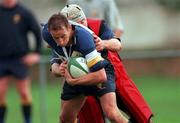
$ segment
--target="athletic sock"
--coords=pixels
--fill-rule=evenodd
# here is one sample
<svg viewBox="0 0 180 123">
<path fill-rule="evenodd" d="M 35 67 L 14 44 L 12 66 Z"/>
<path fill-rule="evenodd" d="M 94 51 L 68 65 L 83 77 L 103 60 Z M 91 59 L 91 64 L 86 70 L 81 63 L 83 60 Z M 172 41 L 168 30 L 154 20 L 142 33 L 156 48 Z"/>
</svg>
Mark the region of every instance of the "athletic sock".
<svg viewBox="0 0 180 123">
<path fill-rule="evenodd" d="M 5 105 L 1 106 L 0 107 L 0 123 L 4 123 L 5 121 L 4 122 L 5 118 L 7 109 Z"/>
<path fill-rule="evenodd" d="M 32 119 L 32 110 L 31 112 L 32 108 L 32 105 L 30 104 L 26 105 L 22 105 L 22 111 L 24 119 L 24 123 L 31 123 Z"/>
</svg>

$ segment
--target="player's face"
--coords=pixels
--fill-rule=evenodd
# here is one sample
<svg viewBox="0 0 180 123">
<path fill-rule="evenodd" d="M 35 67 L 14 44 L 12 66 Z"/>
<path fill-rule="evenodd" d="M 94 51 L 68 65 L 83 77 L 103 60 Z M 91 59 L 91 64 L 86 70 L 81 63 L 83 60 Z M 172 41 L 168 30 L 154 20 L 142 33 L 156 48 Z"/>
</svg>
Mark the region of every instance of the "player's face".
<svg viewBox="0 0 180 123">
<path fill-rule="evenodd" d="M 87 19 L 83 19 L 77 22 L 77 23 L 81 24 L 87 27 L 88 26 L 87 21 Z"/>
<path fill-rule="evenodd" d="M 50 31 L 51 34 L 53 38 L 57 44 L 59 46 L 63 47 L 68 45 L 71 35 L 71 31 L 69 26 L 67 29 L 64 25 L 62 28 L 63 29 L 61 29 L 54 31 Z"/>
</svg>

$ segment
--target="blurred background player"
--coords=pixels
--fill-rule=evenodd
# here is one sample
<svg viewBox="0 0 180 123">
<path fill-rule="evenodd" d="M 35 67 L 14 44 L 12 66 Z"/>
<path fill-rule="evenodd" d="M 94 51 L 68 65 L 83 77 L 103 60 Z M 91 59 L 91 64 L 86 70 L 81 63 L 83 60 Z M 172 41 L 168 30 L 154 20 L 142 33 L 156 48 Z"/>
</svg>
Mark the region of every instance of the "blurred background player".
<svg viewBox="0 0 180 123">
<path fill-rule="evenodd" d="M 116 4 L 115 0 L 67 0 L 67 4 L 78 4 L 83 10 L 87 18 L 88 17 L 97 18 L 106 20 L 106 22 L 111 28 L 114 32 L 116 36 L 117 37 L 121 37 L 123 33 L 124 29 L 121 18 L 119 12 L 119 10 Z"/>
<path fill-rule="evenodd" d="M 39 25 L 37 21 L 30 11 L 27 9 L 16 0 L 1 0 L 0 7 L 0 123 L 4 123 L 7 109 L 6 102 L 6 96 L 8 88 L 8 83 L 11 77 L 15 78 L 16 80 L 16 87 L 18 92 L 20 96 L 23 116 L 24 118 L 24 123 L 31 123 L 31 117 L 32 99 L 30 89 L 30 78 L 28 72 L 29 67 L 36 63 L 40 60 L 41 39 L 41 35 Z M 36 47 L 34 52 L 30 53 L 30 49 L 27 35 L 29 31 L 33 32 L 34 35 L 36 39 Z"/>
</svg>

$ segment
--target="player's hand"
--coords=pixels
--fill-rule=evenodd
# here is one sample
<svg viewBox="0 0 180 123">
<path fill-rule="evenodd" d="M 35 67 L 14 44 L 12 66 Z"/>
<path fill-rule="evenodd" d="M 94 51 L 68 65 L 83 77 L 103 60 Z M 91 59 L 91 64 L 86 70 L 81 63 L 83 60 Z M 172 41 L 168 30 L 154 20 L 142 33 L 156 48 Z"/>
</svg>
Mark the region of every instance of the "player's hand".
<svg viewBox="0 0 180 123">
<path fill-rule="evenodd" d="M 105 47 L 105 45 L 104 41 L 101 40 L 101 37 L 100 39 L 97 35 L 93 35 L 96 47 L 97 52 L 98 51 L 102 51 Z"/>
<path fill-rule="evenodd" d="M 29 54 L 28 54 L 22 58 L 23 63 L 27 65 L 27 66 L 31 66 L 39 62 L 40 60 L 40 55 L 37 53 L 31 53 Z"/>
<path fill-rule="evenodd" d="M 50 70 L 54 76 L 59 77 L 61 77 L 61 75 L 59 71 L 59 68 L 60 64 L 56 63 L 54 63 L 51 65 L 51 69 Z"/>
<path fill-rule="evenodd" d="M 68 84 L 73 86 L 75 83 L 73 78 L 70 74 L 66 68 L 65 73 L 65 75 L 64 76 Z"/>
<path fill-rule="evenodd" d="M 62 77 L 63 76 L 65 75 L 65 71 L 67 67 L 67 63 L 69 63 L 67 61 L 63 61 L 59 66 L 59 71 Z"/>
</svg>

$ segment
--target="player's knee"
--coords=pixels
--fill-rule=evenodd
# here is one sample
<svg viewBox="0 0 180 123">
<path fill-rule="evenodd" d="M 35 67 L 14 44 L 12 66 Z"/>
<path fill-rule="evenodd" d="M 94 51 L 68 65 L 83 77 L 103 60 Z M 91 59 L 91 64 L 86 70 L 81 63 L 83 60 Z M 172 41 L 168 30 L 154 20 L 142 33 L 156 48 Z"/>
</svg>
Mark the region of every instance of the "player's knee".
<svg viewBox="0 0 180 123">
<path fill-rule="evenodd" d="M 21 92 L 20 94 L 21 102 L 24 103 L 30 103 L 32 100 L 31 94 L 26 92 Z"/>
<path fill-rule="evenodd" d="M 153 123 L 152 119 L 150 119 L 148 123 Z"/>
<path fill-rule="evenodd" d="M 20 95 L 21 99 L 26 100 L 27 100 L 29 96 L 28 95 L 26 92 L 21 92 Z"/>
</svg>

